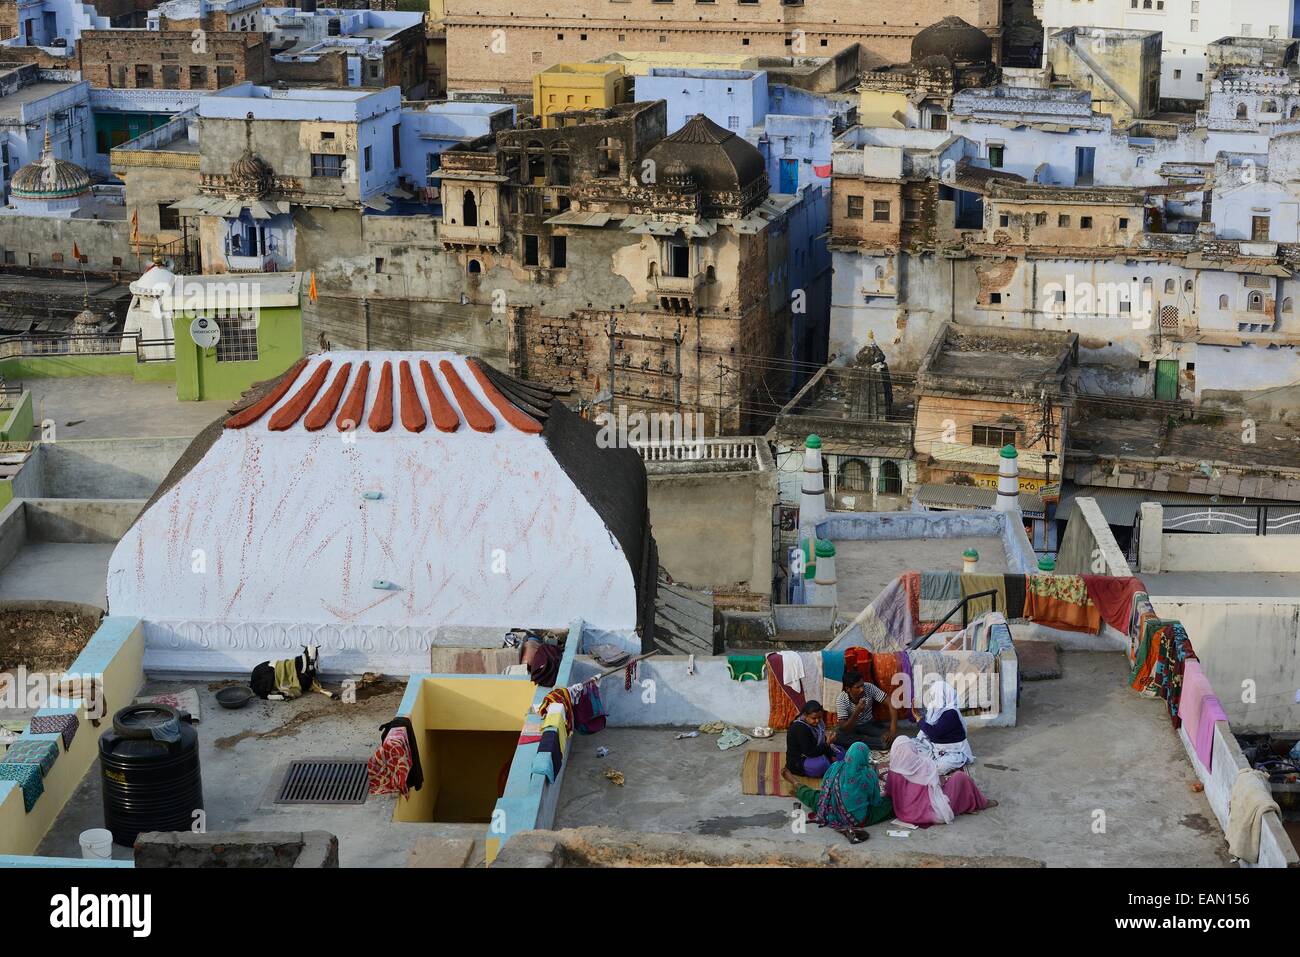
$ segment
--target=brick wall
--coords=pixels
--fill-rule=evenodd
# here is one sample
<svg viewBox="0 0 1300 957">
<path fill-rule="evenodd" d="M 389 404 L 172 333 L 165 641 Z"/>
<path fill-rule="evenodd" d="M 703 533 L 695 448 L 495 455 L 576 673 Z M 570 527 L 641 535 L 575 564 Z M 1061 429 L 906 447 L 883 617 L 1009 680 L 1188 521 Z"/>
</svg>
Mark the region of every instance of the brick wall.
<svg viewBox="0 0 1300 957">
<path fill-rule="evenodd" d="M 269 75 L 269 47 L 261 34 L 208 32 L 202 52 L 194 52 L 194 39 L 189 33 L 172 31 L 154 32 L 109 30 L 83 32 L 79 45 L 82 76 L 94 86 L 104 88 L 208 89 L 215 90 L 244 81 L 263 82 Z"/>
</svg>

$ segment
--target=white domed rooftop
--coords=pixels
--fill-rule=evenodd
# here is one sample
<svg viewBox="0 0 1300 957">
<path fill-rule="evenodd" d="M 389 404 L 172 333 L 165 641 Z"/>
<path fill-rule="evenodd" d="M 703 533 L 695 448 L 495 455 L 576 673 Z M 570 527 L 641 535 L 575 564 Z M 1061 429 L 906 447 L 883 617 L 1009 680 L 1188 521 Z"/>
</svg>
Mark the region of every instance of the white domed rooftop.
<svg viewBox="0 0 1300 957">
<path fill-rule="evenodd" d="M 160 253 L 155 252 L 151 266 L 144 272 L 140 278 L 130 284 L 130 289 L 135 294 L 152 297 L 159 297 L 171 291 L 174 285 L 176 277 L 164 264 Z"/>
</svg>

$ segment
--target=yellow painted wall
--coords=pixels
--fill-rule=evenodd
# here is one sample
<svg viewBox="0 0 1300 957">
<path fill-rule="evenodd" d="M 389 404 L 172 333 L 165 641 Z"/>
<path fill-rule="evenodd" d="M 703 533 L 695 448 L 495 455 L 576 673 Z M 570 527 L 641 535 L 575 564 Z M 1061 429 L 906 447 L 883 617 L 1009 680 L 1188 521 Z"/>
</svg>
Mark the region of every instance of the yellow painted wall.
<svg viewBox="0 0 1300 957">
<path fill-rule="evenodd" d="M 661 51 L 631 51 L 600 58 L 592 63 L 618 63 L 629 76 L 646 76 L 651 68 L 688 69 L 755 69 L 760 67 L 759 57 L 742 54 L 733 55 L 703 52 Z"/>
<path fill-rule="evenodd" d="M 902 93 L 868 90 L 863 90 L 860 95 L 859 114 L 859 123 L 864 127 L 905 128 L 905 124 L 897 119 L 895 114 L 905 117 L 909 115 L 910 105 L 906 96 Z"/>
<path fill-rule="evenodd" d="M 0 806 L 0 854 L 31 855 L 35 850 L 88 771 L 97 767 L 99 737 L 116 710 L 132 701 L 143 684 L 142 660 L 144 645 L 142 626 L 138 621 L 117 652 L 102 670 L 102 676 L 107 714 L 97 729 L 87 720 L 84 705 L 78 712 L 80 724 L 69 751 L 63 753 L 61 741 L 59 756 L 44 780 L 44 791 L 29 814 L 25 811 L 21 790 L 15 787 Z M 93 670 L 83 666 L 80 659 L 69 670 L 69 674 Z"/>
<path fill-rule="evenodd" d="M 460 739 L 439 735 L 444 731 L 507 732 L 516 742 L 535 693 L 535 686 L 528 680 L 439 676 L 425 678 L 410 717 L 420 744 L 425 786 L 398 800 L 394 814 L 395 821 L 416 822 L 433 820 L 443 782 L 447 776 L 465 774 L 474 781 L 490 773 L 493 787 L 503 758 L 496 758 L 496 746 L 484 735 L 481 754 L 472 758 L 466 756 Z"/>
<path fill-rule="evenodd" d="M 533 108 L 535 113 L 543 118 L 543 128 L 552 128 L 555 124 L 550 114 L 570 110 L 607 108 L 621 102 L 625 85 L 623 67 L 608 64 L 570 63 L 556 65 L 535 75 L 533 83 Z"/>
</svg>

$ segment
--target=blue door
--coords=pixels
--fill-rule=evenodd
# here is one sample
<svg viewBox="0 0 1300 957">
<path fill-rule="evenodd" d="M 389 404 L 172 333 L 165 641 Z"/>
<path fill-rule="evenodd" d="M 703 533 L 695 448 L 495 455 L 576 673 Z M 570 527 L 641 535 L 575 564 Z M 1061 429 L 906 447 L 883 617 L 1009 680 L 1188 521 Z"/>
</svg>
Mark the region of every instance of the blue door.
<svg viewBox="0 0 1300 957">
<path fill-rule="evenodd" d="M 779 194 L 794 194 L 798 192 L 799 174 L 799 161 L 795 159 L 782 158 L 780 162 L 779 174 Z"/>
</svg>

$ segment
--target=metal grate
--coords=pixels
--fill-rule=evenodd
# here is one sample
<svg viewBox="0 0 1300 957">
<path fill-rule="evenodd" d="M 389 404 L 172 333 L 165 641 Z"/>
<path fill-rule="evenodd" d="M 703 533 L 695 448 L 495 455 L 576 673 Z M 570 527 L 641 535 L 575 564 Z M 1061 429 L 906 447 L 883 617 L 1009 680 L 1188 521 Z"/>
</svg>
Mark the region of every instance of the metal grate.
<svg viewBox="0 0 1300 957">
<path fill-rule="evenodd" d="M 347 759 L 310 759 L 293 761 L 287 770 L 273 803 L 280 804 L 307 804 L 330 805 L 361 804 L 365 802 L 368 792 L 367 764 L 365 760 Z"/>
</svg>

